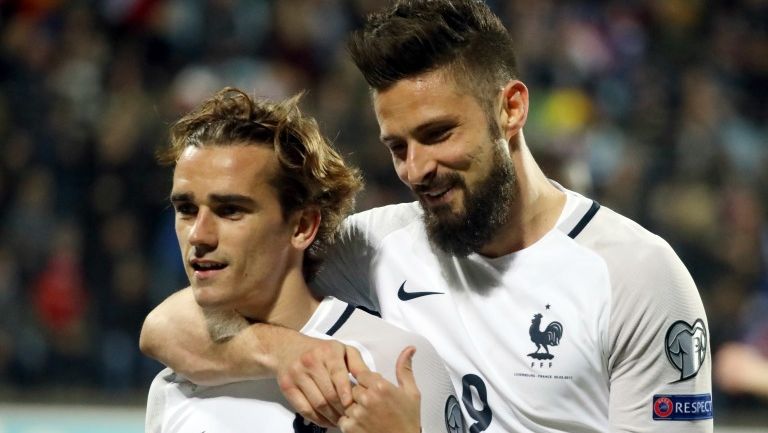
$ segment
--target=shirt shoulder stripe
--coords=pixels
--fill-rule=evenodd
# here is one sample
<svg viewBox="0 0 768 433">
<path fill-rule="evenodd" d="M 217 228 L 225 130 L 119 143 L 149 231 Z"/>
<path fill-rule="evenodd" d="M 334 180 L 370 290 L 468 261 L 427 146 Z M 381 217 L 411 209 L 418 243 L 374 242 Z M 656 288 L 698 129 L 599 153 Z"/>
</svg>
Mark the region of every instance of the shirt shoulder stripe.
<svg viewBox="0 0 768 433">
<path fill-rule="evenodd" d="M 347 305 L 347 306 L 343 312 L 339 317 L 335 323 L 326 333 L 329 336 L 333 336 L 346 322 L 355 310 L 355 307 L 351 305 Z"/>
<path fill-rule="evenodd" d="M 599 203 L 595 201 L 592 201 L 592 205 L 583 217 L 579 221 L 576 225 L 568 234 L 569 238 L 574 238 L 580 234 L 581 232 L 593 218 L 600 208 L 601 207 Z"/>
</svg>

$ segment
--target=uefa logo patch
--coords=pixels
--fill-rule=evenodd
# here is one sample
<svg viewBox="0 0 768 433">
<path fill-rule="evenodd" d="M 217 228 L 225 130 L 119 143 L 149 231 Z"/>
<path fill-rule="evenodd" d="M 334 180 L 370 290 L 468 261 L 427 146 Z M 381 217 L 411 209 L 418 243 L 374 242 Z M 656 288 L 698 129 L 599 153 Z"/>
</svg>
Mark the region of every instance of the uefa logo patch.
<svg viewBox="0 0 768 433">
<path fill-rule="evenodd" d="M 654 395 L 652 407 L 653 415 L 653 419 L 659 421 L 688 421 L 712 419 L 713 417 L 712 399 L 711 394 L 696 394 L 692 395 Z"/>
<path fill-rule="evenodd" d="M 654 401 L 653 409 L 654 413 L 654 418 L 668 418 L 673 412 L 673 404 L 672 400 L 667 397 L 660 397 Z"/>
</svg>

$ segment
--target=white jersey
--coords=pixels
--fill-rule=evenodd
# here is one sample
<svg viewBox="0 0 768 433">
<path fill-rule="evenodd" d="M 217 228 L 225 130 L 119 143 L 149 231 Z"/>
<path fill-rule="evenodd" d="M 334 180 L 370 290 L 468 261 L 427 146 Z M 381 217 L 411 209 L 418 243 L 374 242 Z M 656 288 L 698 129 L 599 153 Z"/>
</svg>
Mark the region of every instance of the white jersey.
<svg viewBox="0 0 768 433">
<path fill-rule="evenodd" d="M 342 238 L 316 281 L 318 291 L 333 290 L 335 296 L 380 309 L 384 319 L 425 336 L 445 360 L 473 433 L 484 432 L 712 432 L 711 373 L 707 320 L 697 289 L 687 270 L 666 242 L 624 217 L 576 193 L 567 190 L 567 203 L 555 227 L 536 243 L 520 251 L 493 259 L 474 254 L 462 259 L 451 256 L 429 244 L 421 216 L 422 210 L 417 203 L 394 205 L 359 213 L 347 219 Z"/>
<path fill-rule="evenodd" d="M 169 369 L 165 369 L 155 377 L 149 390 L 145 432 L 150 433 L 213 433 L 236 432 L 271 433 L 339 433 L 338 429 L 326 429 L 307 422 L 293 410 L 283 396 L 275 379 L 247 381 L 212 387 L 195 385 Z M 306 335 L 318 338 L 335 338 L 358 349 L 369 368 L 380 373 L 383 377 L 396 384 L 395 366 L 398 355 L 408 344 L 417 348 L 413 361 L 413 370 L 421 395 L 421 419 L 423 432 L 457 433 L 464 431 L 463 419 L 450 379 L 442 361 L 429 343 L 422 337 L 396 327 L 370 314 L 329 296 L 323 300 L 301 332 Z"/>
</svg>

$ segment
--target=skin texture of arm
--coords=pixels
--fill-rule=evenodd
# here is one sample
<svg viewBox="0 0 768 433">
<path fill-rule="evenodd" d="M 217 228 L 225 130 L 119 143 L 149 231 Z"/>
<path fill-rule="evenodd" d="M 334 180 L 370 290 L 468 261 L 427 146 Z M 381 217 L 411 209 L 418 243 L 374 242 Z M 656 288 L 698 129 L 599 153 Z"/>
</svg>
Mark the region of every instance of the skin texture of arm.
<svg viewBox="0 0 768 433">
<path fill-rule="evenodd" d="M 150 313 L 144 321 L 140 338 L 140 349 L 144 354 L 161 362 L 196 383 L 203 385 L 215 385 L 232 382 L 249 377 L 267 377 L 270 372 L 269 365 L 272 360 L 265 356 L 258 364 L 264 367 L 260 372 L 258 368 L 248 372 L 238 371 L 227 362 L 229 358 L 236 359 L 233 352 L 238 348 L 232 344 L 216 343 L 210 338 L 202 310 L 195 301 L 191 288 L 186 288 L 170 296 Z"/>
<path fill-rule="evenodd" d="M 358 350 L 333 340 L 321 340 L 305 336 L 291 329 L 264 324 L 250 325 L 230 339 L 218 343 L 212 340 L 206 326 L 203 311 L 195 301 L 191 289 L 187 288 L 172 295 L 155 308 L 146 318 L 141 332 L 140 347 L 144 354 L 161 362 L 195 383 L 203 385 L 213 385 L 266 377 L 276 377 L 283 393 L 299 414 L 321 426 L 336 424 L 347 406 L 352 405 L 352 391 L 348 367 L 365 366 Z"/>
</svg>

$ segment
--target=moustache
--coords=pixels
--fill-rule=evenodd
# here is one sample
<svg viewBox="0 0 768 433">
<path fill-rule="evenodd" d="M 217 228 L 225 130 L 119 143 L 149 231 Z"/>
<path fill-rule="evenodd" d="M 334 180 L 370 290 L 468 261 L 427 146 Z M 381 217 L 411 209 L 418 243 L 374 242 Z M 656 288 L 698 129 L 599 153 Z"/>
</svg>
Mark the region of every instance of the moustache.
<svg viewBox="0 0 768 433">
<path fill-rule="evenodd" d="M 446 189 L 457 186 L 462 188 L 465 187 L 465 183 L 461 175 L 454 173 L 448 173 L 440 176 L 436 176 L 425 182 L 414 185 L 411 186 L 412 191 L 417 194 L 423 194 L 435 190 Z"/>
</svg>

